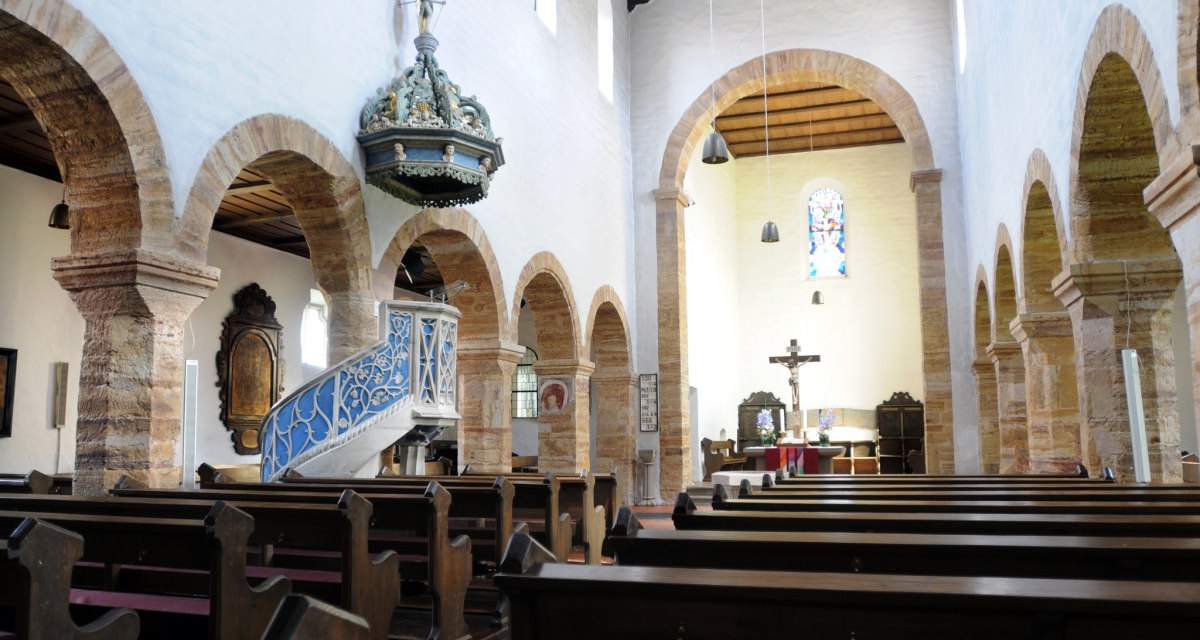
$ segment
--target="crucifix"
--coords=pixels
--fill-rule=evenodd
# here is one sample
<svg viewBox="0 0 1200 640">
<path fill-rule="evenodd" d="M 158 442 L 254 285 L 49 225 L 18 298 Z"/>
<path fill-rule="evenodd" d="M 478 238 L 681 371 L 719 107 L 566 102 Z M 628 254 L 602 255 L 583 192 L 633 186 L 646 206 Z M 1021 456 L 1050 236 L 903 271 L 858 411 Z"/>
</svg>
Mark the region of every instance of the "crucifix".
<svg viewBox="0 0 1200 640">
<path fill-rule="evenodd" d="M 793 416 L 800 417 L 802 429 L 807 427 L 805 415 L 801 413 L 799 400 L 798 377 L 800 367 L 810 362 L 820 362 L 820 355 L 800 355 L 801 348 L 798 344 L 796 339 L 791 339 L 787 351 L 788 355 L 770 357 L 768 362 L 784 365 L 789 371 L 789 382 L 792 394 L 792 406 Z"/>
</svg>

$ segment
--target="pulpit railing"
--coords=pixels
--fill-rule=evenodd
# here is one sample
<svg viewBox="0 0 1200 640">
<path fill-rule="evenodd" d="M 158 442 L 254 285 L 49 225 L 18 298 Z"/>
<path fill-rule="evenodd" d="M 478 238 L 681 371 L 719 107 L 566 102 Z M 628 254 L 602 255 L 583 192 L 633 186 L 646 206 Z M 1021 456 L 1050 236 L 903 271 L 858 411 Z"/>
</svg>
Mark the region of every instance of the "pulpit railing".
<svg viewBox="0 0 1200 640">
<path fill-rule="evenodd" d="M 456 389 L 457 310 L 444 304 L 391 301 L 383 303 L 381 310 L 381 340 L 320 374 L 277 403 L 264 419 L 261 431 L 262 446 L 261 479 L 275 482 L 289 470 L 353 440 L 375 425 L 395 417 L 406 409 L 429 405 L 454 408 Z"/>
</svg>

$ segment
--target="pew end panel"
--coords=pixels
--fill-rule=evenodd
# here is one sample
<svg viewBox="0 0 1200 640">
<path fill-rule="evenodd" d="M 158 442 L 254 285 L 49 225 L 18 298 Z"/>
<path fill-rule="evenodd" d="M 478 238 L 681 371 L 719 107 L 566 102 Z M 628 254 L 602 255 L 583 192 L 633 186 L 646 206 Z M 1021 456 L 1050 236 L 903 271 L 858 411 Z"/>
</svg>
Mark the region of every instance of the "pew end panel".
<svg viewBox="0 0 1200 640">
<path fill-rule="evenodd" d="M 81 536 L 46 522 L 27 517 L 7 538 L 0 570 L 0 602 L 15 609 L 13 616 L 16 637 L 27 640 L 134 640 L 141 629 L 138 614 L 127 607 L 108 611 L 95 620 L 81 627 L 76 625 L 69 610 L 72 568 L 83 555 L 84 541 Z"/>
<path fill-rule="evenodd" d="M 216 623 L 210 623 L 213 640 L 259 640 L 262 630 L 267 628 L 279 604 L 291 591 L 290 581 L 284 576 L 273 576 L 257 586 L 250 586 L 246 578 L 247 543 L 254 529 L 254 520 L 246 513 L 223 501 L 217 501 L 204 520 L 213 547 L 219 558 L 210 574 L 212 609 L 218 611 Z"/>
<path fill-rule="evenodd" d="M 262 640 L 368 640 L 371 636 L 367 621 L 360 617 L 307 596 L 293 594 L 286 597 L 281 603 L 266 633 L 262 636 Z"/>
<path fill-rule="evenodd" d="M 342 603 L 367 622 L 371 631 L 369 637 L 375 640 L 386 640 L 393 614 L 400 601 L 401 585 L 400 558 L 395 551 L 388 550 L 372 559 L 368 547 L 368 530 L 374 506 L 366 499 L 352 490 L 345 490 L 339 498 L 338 507 L 345 517 L 346 525 L 342 535 L 347 539 L 344 545 L 350 552 L 342 561 L 348 563 L 342 583 Z"/>
</svg>

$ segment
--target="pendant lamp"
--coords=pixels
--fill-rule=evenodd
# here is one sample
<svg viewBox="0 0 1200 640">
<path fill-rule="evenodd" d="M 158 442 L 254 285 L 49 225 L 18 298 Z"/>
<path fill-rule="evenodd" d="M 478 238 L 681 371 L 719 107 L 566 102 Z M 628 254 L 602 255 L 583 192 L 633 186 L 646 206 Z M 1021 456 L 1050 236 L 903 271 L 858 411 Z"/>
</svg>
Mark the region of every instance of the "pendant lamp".
<svg viewBox="0 0 1200 640">
<path fill-rule="evenodd" d="M 706 139 L 703 149 L 702 162 L 706 164 L 719 164 L 727 162 L 729 158 L 728 146 L 722 134 L 718 131 L 714 120 L 712 124 L 713 130 Z M 714 34 L 713 1 L 710 0 L 710 71 L 715 76 L 714 63 Z M 713 111 L 716 112 L 715 81 L 710 84 Z"/>
<path fill-rule="evenodd" d="M 767 187 L 767 209 L 769 214 L 772 203 L 772 193 L 770 159 L 769 115 L 768 104 L 768 81 L 766 59 L 765 28 L 765 0 L 760 0 L 760 13 L 762 48 L 763 96 L 763 106 Z M 776 243 L 780 240 L 777 225 L 769 219 L 762 228 L 761 243 Z"/>
<path fill-rule="evenodd" d="M 70 230 L 69 207 L 65 202 L 65 177 L 64 180 L 64 191 L 62 201 L 58 204 L 54 206 L 50 215 L 48 225 L 51 228 L 66 230 Z"/>
</svg>

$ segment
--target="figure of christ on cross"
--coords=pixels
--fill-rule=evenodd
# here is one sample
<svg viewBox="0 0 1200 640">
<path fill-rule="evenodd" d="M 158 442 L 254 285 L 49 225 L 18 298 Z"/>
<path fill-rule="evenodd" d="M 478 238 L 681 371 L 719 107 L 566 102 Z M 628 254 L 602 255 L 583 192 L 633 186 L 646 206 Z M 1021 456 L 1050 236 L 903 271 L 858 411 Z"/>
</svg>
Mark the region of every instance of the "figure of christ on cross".
<svg viewBox="0 0 1200 640">
<path fill-rule="evenodd" d="M 804 418 L 800 411 L 798 380 L 799 368 L 808 362 L 820 362 L 820 355 L 800 355 L 801 349 L 796 339 L 792 339 L 787 349 L 788 355 L 771 357 L 768 362 L 784 365 L 789 371 L 789 382 L 792 394 L 792 408 L 793 416 L 800 417 L 804 426 Z"/>
</svg>

